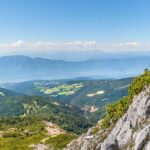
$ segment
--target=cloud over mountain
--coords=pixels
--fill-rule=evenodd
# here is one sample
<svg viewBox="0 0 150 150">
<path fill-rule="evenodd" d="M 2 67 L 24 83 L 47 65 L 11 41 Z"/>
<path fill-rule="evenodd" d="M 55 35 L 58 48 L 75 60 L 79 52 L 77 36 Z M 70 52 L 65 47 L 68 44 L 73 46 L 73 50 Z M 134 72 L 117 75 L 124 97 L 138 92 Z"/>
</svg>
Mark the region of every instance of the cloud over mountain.
<svg viewBox="0 0 150 150">
<path fill-rule="evenodd" d="M 75 41 L 57 42 L 49 42 L 51 41 L 45 42 L 40 41 L 38 42 L 32 42 L 28 41 L 18 40 L 18 41 L 10 43 L 0 43 L 0 56 L 9 55 L 24 55 L 36 57 L 45 57 L 53 59 L 74 60 L 75 60 L 96 59 L 105 56 L 111 56 L 112 58 L 113 54 L 115 57 L 120 55 L 124 56 L 139 55 L 149 55 L 150 53 L 150 43 L 145 43 L 133 41 L 127 42 L 123 42 L 105 43 L 101 43 L 94 40 L 87 40 L 83 41 L 79 40 Z"/>
<path fill-rule="evenodd" d="M 86 50 L 98 50 L 108 52 L 129 51 L 127 50 L 134 51 L 142 49 L 140 50 L 150 51 L 150 43 L 142 43 L 134 41 L 124 42 L 106 43 L 101 43 L 94 40 L 83 41 L 79 40 L 75 41 L 59 42 L 41 42 L 43 41 L 35 42 L 31 42 L 20 40 L 18 40 L 18 41 L 10 43 L 0 43 L 0 51 L 7 50 L 5 51 L 20 50 L 31 50 L 35 51 L 44 50 L 48 51 L 57 50 L 81 50 L 79 51 Z"/>
</svg>

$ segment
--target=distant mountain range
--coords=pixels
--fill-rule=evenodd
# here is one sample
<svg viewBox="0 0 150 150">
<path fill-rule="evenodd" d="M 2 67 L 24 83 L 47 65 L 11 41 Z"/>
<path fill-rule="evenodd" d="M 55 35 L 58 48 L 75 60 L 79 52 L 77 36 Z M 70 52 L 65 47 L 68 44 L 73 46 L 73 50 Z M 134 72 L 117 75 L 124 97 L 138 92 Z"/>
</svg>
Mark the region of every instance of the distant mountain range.
<svg viewBox="0 0 150 150">
<path fill-rule="evenodd" d="M 88 60 L 84 61 L 72 62 L 60 60 L 53 60 L 42 58 L 33 58 L 25 56 L 19 55 L 15 56 L 10 56 L 0 57 L 0 82 L 15 82 L 31 80 L 46 79 L 62 79 L 73 78 L 82 77 L 80 78 L 86 77 L 103 79 L 101 78 L 120 78 L 132 76 L 135 76 L 140 73 L 146 68 L 150 68 L 150 57 L 146 57 L 126 58 L 122 58 L 110 59 L 112 58 L 93 60 Z"/>
</svg>

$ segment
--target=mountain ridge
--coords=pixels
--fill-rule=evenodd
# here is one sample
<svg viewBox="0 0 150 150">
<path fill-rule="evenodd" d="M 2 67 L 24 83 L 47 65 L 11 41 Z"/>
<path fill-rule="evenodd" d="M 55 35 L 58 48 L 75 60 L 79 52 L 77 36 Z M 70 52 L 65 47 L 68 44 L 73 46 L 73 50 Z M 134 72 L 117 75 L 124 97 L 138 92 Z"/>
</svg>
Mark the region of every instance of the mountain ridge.
<svg viewBox="0 0 150 150">
<path fill-rule="evenodd" d="M 81 61 L 77 62 L 73 62 L 61 60 L 54 60 L 42 58 L 34 58 L 26 56 L 21 55 L 17 55 L 15 56 L 8 56 L 0 57 L 0 82 L 15 82 L 31 80 L 52 79 L 68 79 L 80 77 L 96 77 L 100 79 L 107 78 L 121 78 L 126 77 L 135 76 L 139 74 L 146 68 L 150 68 L 150 57 L 146 57 L 124 58 L 109 58 Z M 121 72 L 119 71 L 122 70 Z"/>
</svg>

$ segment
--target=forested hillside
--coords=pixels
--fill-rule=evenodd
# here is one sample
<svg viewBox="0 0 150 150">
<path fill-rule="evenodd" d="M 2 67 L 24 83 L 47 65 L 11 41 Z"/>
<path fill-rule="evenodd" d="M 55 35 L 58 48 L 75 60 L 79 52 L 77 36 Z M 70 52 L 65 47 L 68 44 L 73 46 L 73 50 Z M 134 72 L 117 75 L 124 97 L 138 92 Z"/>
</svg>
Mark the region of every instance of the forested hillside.
<svg viewBox="0 0 150 150">
<path fill-rule="evenodd" d="M 18 150 L 22 149 L 26 150 L 27 149 L 31 149 L 30 147 L 35 146 L 31 144 L 42 143 L 47 143 L 50 147 L 61 148 L 65 146 L 71 140 L 77 137 L 77 134 L 80 134 L 86 131 L 89 127 L 93 125 L 93 123 L 85 117 L 84 112 L 78 108 L 71 105 L 64 104 L 63 102 L 59 102 L 48 97 L 32 96 L 27 96 L 18 94 L 18 95 L 13 92 L 3 89 L 2 88 L 3 93 L 0 97 L 0 149 L 5 150 L 9 150 L 11 144 L 12 149 Z"/>
<path fill-rule="evenodd" d="M 126 79 L 120 79 L 116 80 L 116 79 L 95 80 L 82 80 L 78 79 L 66 80 L 46 80 L 32 81 L 17 83 L 13 83 L 3 84 L 3 87 L 13 91 L 28 95 L 32 95 L 47 96 L 53 99 L 79 107 L 84 110 L 90 112 L 94 112 L 98 110 L 104 111 L 103 110 L 104 106 L 108 103 L 111 103 L 127 95 L 128 91 L 128 88 L 133 78 L 124 78 Z"/>
<path fill-rule="evenodd" d="M 24 123 L 30 123 L 38 121 L 46 120 L 47 121 L 51 121 L 59 125 L 63 128 L 68 131 L 73 132 L 78 134 L 84 131 L 91 125 L 90 121 L 87 120 L 84 115 L 84 112 L 82 111 L 78 108 L 71 105 L 67 105 L 63 103 L 58 102 L 47 97 L 29 96 L 20 96 L 12 97 L 6 96 L 0 98 L 0 113 L 1 119 L 4 118 L 4 123 L 8 124 L 14 122 L 16 125 L 20 123 L 22 118 Z M 24 122 L 24 121 L 28 121 L 26 122 Z"/>
</svg>

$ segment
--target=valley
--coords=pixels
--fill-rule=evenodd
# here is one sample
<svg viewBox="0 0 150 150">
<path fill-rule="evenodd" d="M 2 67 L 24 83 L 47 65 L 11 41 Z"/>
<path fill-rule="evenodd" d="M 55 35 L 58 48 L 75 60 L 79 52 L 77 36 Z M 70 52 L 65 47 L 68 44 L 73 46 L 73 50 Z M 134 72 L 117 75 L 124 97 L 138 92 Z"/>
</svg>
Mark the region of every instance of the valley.
<svg viewBox="0 0 150 150">
<path fill-rule="evenodd" d="M 105 115 L 105 109 L 106 104 L 115 102 L 122 97 L 127 95 L 128 91 L 128 87 L 131 82 L 134 78 L 126 78 L 117 80 L 113 79 L 97 80 L 81 80 L 76 79 L 58 80 L 46 80 L 30 81 L 18 83 L 9 83 L 1 84 L 0 95 L 0 146 L 2 150 L 8 150 L 11 144 L 13 149 L 17 150 L 24 149 L 37 149 L 42 147 L 46 149 L 50 148 L 59 149 L 65 148 L 68 143 L 77 138 L 80 134 L 84 133 L 91 127 L 95 125 L 97 121 Z"/>
<path fill-rule="evenodd" d="M 145 73 L 140 76 L 133 78 L 113 79 L 91 80 L 72 79 L 60 80 L 43 80 L 29 81 L 17 83 L 5 83 L 1 84 L 0 93 L 0 146 L 2 150 L 11 150 L 10 147 L 14 150 L 20 150 L 20 148 L 26 150 L 46 150 L 52 149 L 57 150 L 61 150 L 65 149 L 70 150 L 81 150 L 83 145 L 87 149 L 92 149 L 96 146 L 98 147 L 97 143 L 101 143 L 107 147 L 107 143 L 105 144 L 104 138 L 109 144 L 109 134 L 113 129 L 117 131 L 116 123 L 126 112 L 131 104 L 134 96 L 140 93 L 142 89 L 150 83 L 150 73 L 146 68 Z M 142 101 L 139 105 L 143 105 Z M 117 142 L 121 142 L 119 138 Z M 139 103 L 138 99 L 136 103 Z M 146 112 L 146 109 L 142 110 Z M 148 121 L 146 120 L 146 126 Z M 131 130 L 129 127 L 127 130 Z M 140 126 L 139 130 L 141 130 Z"/>
<path fill-rule="evenodd" d="M 134 78 L 114 79 L 92 80 L 71 79 L 61 80 L 46 80 L 30 81 L 18 83 L 7 83 L 1 84 L 0 93 L 0 146 L 2 150 L 11 150 L 10 147 L 14 150 L 21 150 L 19 149 L 28 150 L 47 150 L 51 149 L 56 150 L 61 150 L 65 149 L 70 150 L 81 150 L 83 145 L 88 149 L 92 149 L 96 146 L 98 147 L 97 143 L 102 143 L 106 148 L 109 143 L 109 134 L 114 128 L 119 128 L 114 126 L 120 118 L 125 114 L 132 102 L 135 95 L 139 94 L 144 87 L 149 85 L 150 81 L 150 72 L 145 68 L 145 73 L 140 76 Z M 108 143 L 105 144 L 104 138 Z M 146 109 L 142 110 L 147 113 Z M 142 101 L 139 105 L 143 105 Z M 119 138 L 117 142 L 121 142 Z M 139 103 L 138 99 L 136 103 Z M 146 126 L 148 121 L 146 120 Z M 131 130 L 129 127 L 127 130 Z"/>
<path fill-rule="evenodd" d="M 122 97 L 127 95 L 128 88 L 133 78 L 126 78 L 122 79 L 114 79 L 94 80 L 65 80 L 46 80 L 32 81 L 17 83 L 11 83 L 1 84 L 1 86 L 10 90 L 16 92 L 31 96 L 37 95 L 40 96 L 49 97 L 57 101 L 67 103 L 65 104 L 70 104 L 78 107 L 81 109 L 83 109 L 88 106 L 88 107 L 97 106 L 99 110 L 103 111 L 103 109 L 106 103 L 111 103 L 121 98 Z"/>
</svg>

